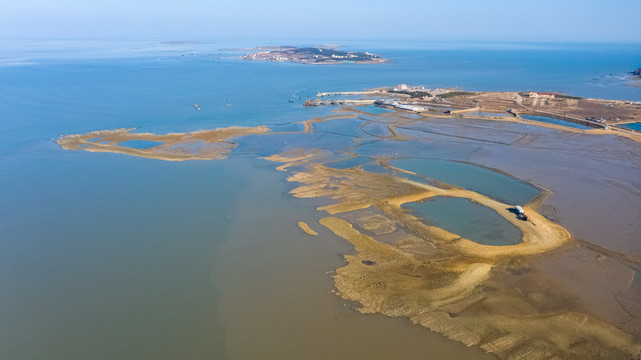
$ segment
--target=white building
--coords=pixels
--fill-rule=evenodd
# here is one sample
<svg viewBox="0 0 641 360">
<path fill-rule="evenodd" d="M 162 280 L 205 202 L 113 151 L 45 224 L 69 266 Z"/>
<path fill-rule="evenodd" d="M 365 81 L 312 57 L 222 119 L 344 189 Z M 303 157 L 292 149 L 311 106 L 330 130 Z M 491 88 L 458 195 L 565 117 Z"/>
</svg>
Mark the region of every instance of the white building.
<svg viewBox="0 0 641 360">
<path fill-rule="evenodd" d="M 535 97 L 550 98 L 554 98 L 555 96 L 555 94 L 554 93 L 546 92 L 539 92 L 531 91 L 529 94 L 530 97 Z"/>
</svg>

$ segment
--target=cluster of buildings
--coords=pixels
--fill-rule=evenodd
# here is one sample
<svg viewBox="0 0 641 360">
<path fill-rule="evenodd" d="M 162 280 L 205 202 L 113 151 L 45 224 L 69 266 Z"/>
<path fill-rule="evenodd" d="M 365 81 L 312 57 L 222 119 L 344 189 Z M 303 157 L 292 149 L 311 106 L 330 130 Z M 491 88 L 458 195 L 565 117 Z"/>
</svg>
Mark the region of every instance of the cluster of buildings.
<svg viewBox="0 0 641 360">
<path fill-rule="evenodd" d="M 253 53 L 243 56 L 243 59 L 248 60 L 260 60 L 281 61 L 290 61 L 290 59 L 286 57 L 277 56 L 273 55 L 273 52 L 269 51 L 262 51 L 264 52 Z"/>
<path fill-rule="evenodd" d="M 331 57 L 335 59 L 346 59 L 355 58 L 358 56 L 354 54 L 340 55 L 332 54 Z"/>
<path fill-rule="evenodd" d="M 377 100 L 373 103 L 376 105 L 389 106 L 398 109 L 417 112 L 428 110 L 425 107 L 417 105 L 399 103 L 398 101 L 392 100 Z"/>
<path fill-rule="evenodd" d="M 409 86 L 405 84 L 400 84 L 398 85 L 391 90 L 393 91 L 427 91 L 424 86 Z"/>
<path fill-rule="evenodd" d="M 554 98 L 555 96 L 555 94 L 554 93 L 546 92 L 538 92 L 532 91 L 529 93 L 529 97 L 536 98 Z"/>
</svg>

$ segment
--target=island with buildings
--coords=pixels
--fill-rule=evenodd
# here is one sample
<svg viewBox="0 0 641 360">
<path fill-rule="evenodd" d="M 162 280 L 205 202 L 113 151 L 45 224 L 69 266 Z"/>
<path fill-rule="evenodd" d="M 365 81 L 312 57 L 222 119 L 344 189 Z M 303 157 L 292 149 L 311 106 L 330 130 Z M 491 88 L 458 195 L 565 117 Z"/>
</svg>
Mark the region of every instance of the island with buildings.
<svg viewBox="0 0 641 360">
<path fill-rule="evenodd" d="M 325 47 L 305 47 L 301 48 L 288 46 L 282 46 L 280 47 L 262 47 L 257 49 L 262 51 L 246 54 L 241 58 L 245 60 L 257 60 L 277 62 L 290 62 L 306 64 L 350 64 L 355 63 L 362 64 L 366 63 L 373 64 L 386 63 L 388 60 L 378 55 L 367 52 L 356 52 L 337 50 L 333 48 Z"/>
</svg>

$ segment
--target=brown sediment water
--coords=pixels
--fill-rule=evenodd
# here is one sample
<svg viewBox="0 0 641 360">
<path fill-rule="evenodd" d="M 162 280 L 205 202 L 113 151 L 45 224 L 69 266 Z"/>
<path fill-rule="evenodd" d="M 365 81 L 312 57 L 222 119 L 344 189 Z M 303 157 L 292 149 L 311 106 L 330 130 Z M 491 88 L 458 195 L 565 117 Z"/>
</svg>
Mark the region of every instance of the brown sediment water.
<svg viewBox="0 0 641 360">
<path fill-rule="evenodd" d="M 436 359 L 497 359 L 478 348 L 469 348 L 401 318 L 394 319 L 378 314 L 363 315 L 354 310 L 354 303 L 336 295 L 331 275 L 335 269 L 344 265 L 343 254 L 350 252 L 350 245 L 343 240 L 334 236 L 323 226 L 319 224 L 314 201 L 298 200 L 281 191 L 284 174 L 264 165 L 252 171 L 253 177 L 234 206 L 235 217 L 225 235 L 226 241 L 217 252 L 212 278 L 219 295 L 219 316 L 226 335 L 226 351 L 229 359 L 404 359 L 419 360 L 428 357 Z M 311 237 L 300 231 L 296 225 L 297 221 L 303 221 L 318 232 L 319 236 Z"/>
<path fill-rule="evenodd" d="M 482 356 L 456 345 L 399 319 L 364 317 L 348 326 L 353 300 L 359 312 L 406 319 L 466 345 L 510 359 L 575 358 L 628 358 L 641 351 L 640 267 L 641 247 L 638 242 L 641 207 L 641 167 L 639 143 L 625 138 L 504 120 L 441 119 L 409 118 L 393 114 L 369 114 L 370 121 L 386 125 L 392 133 L 367 144 L 371 149 L 393 143 L 392 151 L 367 154 L 391 171 L 387 161 L 402 155 L 404 145 L 414 145 L 406 151 L 429 153 L 432 157 L 474 163 L 527 180 L 546 190 L 534 203 L 523 204 L 529 221 L 518 220 L 508 204 L 467 189 L 400 177 L 390 173 L 370 173 L 358 167 L 336 170 L 325 165 L 334 148 L 294 148 L 265 158 L 279 164 L 277 169 L 288 173 L 292 196 L 312 202 L 317 210 L 304 217 L 293 209 L 264 212 L 250 206 L 259 198 L 266 203 L 283 201 L 264 192 L 277 186 L 257 185 L 241 206 L 245 224 L 232 233 L 226 253 L 230 259 L 242 259 L 249 251 L 262 255 L 249 266 L 222 260 L 220 274 L 235 274 L 234 279 L 219 275 L 216 280 L 225 300 L 222 306 L 229 325 L 230 350 L 237 358 L 281 358 L 286 357 L 327 358 L 381 357 L 412 358 L 407 349 L 383 342 L 367 341 L 350 347 L 338 334 L 348 335 L 350 325 L 362 331 L 370 324 L 369 334 L 380 340 L 380 331 L 388 324 L 407 337 L 394 337 L 396 345 L 423 335 L 431 345 L 453 346 L 438 356 Z M 434 226 L 401 207 L 405 203 L 437 197 L 466 198 L 492 210 L 522 231 L 523 237 L 518 245 L 486 246 Z M 156 158 L 154 154 L 105 146 L 97 150 L 80 146 L 97 137 L 116 143 L 131 139 L 127 135 L 97 133 L 82 135 L 82 142 L 61 146 L 74 150 L 105 151 Z M 325 308 L 345 310 L 322 314 L 318 298 L 300 295 L 308 281 L 326 289 Z M 305 132 L 314 132 L 314 122 L 347 121 L 355 116 L 343 114 L 305 121 Z M 296 245 L 291 239 L 301 239 L 296 220 L 301 230 L 319 232 L 315 245 Z M 315 264 L 310 246 L 335 247 Z M 213 142 L 223 143 L 242 134 L 222 129 Z M 352 157 L 360 151 L 358 138 L 340 151 Z M 278 341 L 269 331 L 272 323 L 288 335 Z M 347 241 L 354 250 L 331 243 L 332 234 Z M 329 341 L 342 344 L 335 354 L 322 346 Z M 170 141 L 150 135 L 133 139 L 156 141 Z M 334 268 L 331 278 L 339 298 L 329 292 L 333 286 L 326 272 Z M 172 144 L 179 145 L 190 136 L 184 134 Z M 246 134 L 260 134 L 267 130 L 254 128 Z M 312 228 L 319 217 L 324 229 Z M 310 341 L 314 330 L 324 335 Z M 180 160 L 199 158 L 183 154 Z M 273 229 L 270 236 L 260 229 Z"/>
</svg>

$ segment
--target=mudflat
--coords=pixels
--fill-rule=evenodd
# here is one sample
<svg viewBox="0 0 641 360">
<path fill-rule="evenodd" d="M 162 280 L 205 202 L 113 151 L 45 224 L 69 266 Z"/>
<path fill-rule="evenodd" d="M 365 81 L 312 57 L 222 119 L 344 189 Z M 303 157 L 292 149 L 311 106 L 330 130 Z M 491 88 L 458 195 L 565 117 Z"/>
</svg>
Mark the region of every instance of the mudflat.
<svg viewBox="0 0 641 360">
<path fill-rule="evenodd" d="M 641 243 L 641 143 L 608 131 L 575 129 L 510 119 L 435 117 L 425 114 L 410 116 L 405 112 L 370 114 L 358 108 L 341 108 L 334 115 L 303 121 L 306 130 L 276 135 L 280 145 L 289 139 L 284 151 L 276 151 L 265 159 L 274 162 L 277 170 L 288 172 L 288 179 L 294 186 L 290 193 L 296 198 L 318 199 L 318 224 L 299 223 L 299 228 L 308 233 L 321 225 L 353 246 L 354 252 L 345 255 L 345 263 L 332 274 L 336 292 L 342 298 L 358 302 L 358 311 L 405 318 L 468 346 L 476 346 L 507 359 L 577 358 L 629 358 L 641 352 Z M 106 131 L 60 138 L 59 145 L 70 150 L 106 151 L 165 160 L 213 159 L 232 155 L 235 144 L 242 144 L 244 135 L 261 136 L 268 143 L 272 134 L 264 127 L 214 130 L 204 139 L 202 133 L 161 135 Z M 510 209 L 514 206 L 477 192 L 431 179 L 411 177 L 388 164 L 396 158 L 424 158 L 470 162 L 536 185 L 544 193 L 529 204 L 522 204 L 528 220 L 519 219 Z M 465 198 L 494 211 L 524 234 L 517 244 L 502 246 L 483 245 L 437 227 L 401 205 L 424 200 L 434 197 Z M 167 156 L 157 148 L 132 149 L 117 145 L 126 140 L 156 141 L 182 148 L 180 156 Z M 303 134 L 339 133 L 346 122 L 359 126 L 361 134 L 345 133 L 338 141 L 321 138 L 300 147 L 295 140 Z M 361 156 L 371 160 L 350 168 L 337 169 L 325 166 L 341 157 Z M 226 150 L 200 153 L 200 147 L 183 146 L 195 139 L 222 146 Z M 383 135 L 363 131 L 375 126 L 386 129 Z M 379 172 L 368 171 L 368 166 L 378 166 Z"/>
</svg>

